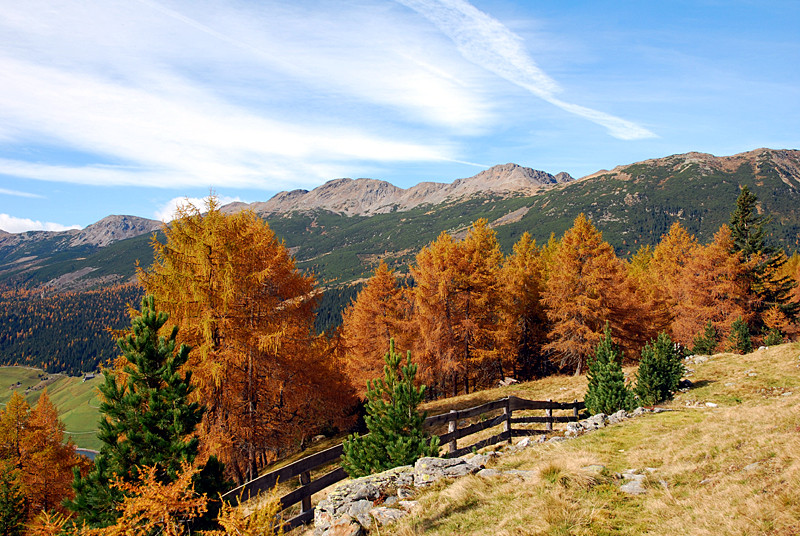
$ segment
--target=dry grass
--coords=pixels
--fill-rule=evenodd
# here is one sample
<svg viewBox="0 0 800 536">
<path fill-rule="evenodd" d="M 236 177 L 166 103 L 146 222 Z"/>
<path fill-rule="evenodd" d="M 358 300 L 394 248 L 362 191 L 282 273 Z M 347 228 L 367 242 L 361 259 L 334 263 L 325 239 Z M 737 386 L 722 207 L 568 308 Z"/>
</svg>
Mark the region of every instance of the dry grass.
<svg viewBox="0 0 800 536">
<path fill-rule="evenodd" d="M 420 510 L 396 526 L 381 528 L 381 534 L 407 535 L 426 534 L 634 535 L 643 534 L 698 535 L 765 535 L 786 536 L 800 534 L 800 358 L 800 345 L 795 342 L 746 355 L 720 354 L 705 363 L 690 366 L 695 387 L 664 406 L 675 411 L 643 416 L 564 443 L 544 444 L 499 458 L 496 468 L 528 470 L 532 476 L 524 481 L 514 477 L 485 480 L 475 476 L 419 493 Z M 585 378 L 555 377 L 538 382 L 475 394 L 457 402 L 457 408 L 473 406 L 509 394 L 535 399 L 570 400 L 583 397 Z M 648 473 L 646 495 L 634 496 L 621 493 L 615 474 L 631 468 Z M 583 468 L 596 463 L 607 467 L 600 475 Z M 443 400 L 432 406 L 450 409 Z"/>
</svg>

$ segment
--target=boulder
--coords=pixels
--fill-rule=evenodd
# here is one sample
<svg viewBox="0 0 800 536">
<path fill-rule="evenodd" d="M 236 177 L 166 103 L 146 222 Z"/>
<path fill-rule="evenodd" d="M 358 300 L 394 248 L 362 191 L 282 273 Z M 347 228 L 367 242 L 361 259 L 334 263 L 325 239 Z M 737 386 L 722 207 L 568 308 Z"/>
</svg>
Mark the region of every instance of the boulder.
<svg viewBox="0 0 800 536">
<path fill-rule="evenodd" d="M 458 458 L 447 459 L 441 458 L 424 457 L 417 460 L 414 467 L 414 485 L 419 487 L 429 485 L 442 478 L 456 478 L 479 472 L 481 467 L 467 463 L 464 459 Z"/>
</svg>

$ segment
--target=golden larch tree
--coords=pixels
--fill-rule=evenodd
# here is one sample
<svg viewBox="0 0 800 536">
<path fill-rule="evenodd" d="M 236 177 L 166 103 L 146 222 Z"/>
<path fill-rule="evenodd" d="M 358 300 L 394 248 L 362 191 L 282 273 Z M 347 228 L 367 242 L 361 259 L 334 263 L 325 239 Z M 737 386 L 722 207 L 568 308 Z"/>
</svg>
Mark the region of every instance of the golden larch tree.
<svg viewBox="0 0 800 536">
<path fill-rule="evenodd" d="M 544 375 L 547 369 L 542 347 L 546 342 L 548 323 L 541 297 L 545 282 L 545 268 L 541 252 L 527 231 L 513 247 L 513 253 L 505 259 L 500 273 L 502 304 L 499 311 L 498 347 L 501 349 L 505 371 L 526 379 Z"/>
<path fill-rule="evenodd" d="M 433 394 L 441 394 L 446 385 L 453 394 L 457 393 L 462 384 L 466 393 L 473 386 L 485 386 L 502 373 L 496 341 L 499 310 L 501 301 L 499 275 L 502 257 L 495 233 L 484 218 L 474 223 L 463 241 L 457 242 L 446 232 L 418 254 L 411 272 L 414 282 L 414 317 L 418 332 L 416 356 L 421 360 L 420 373 L 422 381 L 430 386 Z"/>
<path fill-rule="evenodd" d="M 393 270 L 389 269 L 385 262 L 380 262 L 373 275 L 366 283 L 355 299 L 342 313 L 342 344 L 344 348 L 346 373 L 354 387 L 362 397 L 366 394 L 366 382 L 383 376 L 385 348 L 393 337 L 398 348 L 409 348 L 405 325 L 410 314 L 410 308 Z"/>
<path fill-rule="evenodd" d="M 582 213 L 576 219 L 572 228 L 566 231 L 552 256 L 550 272 L 542 299 L 547 308 L 547 316 L 552 326 L 548 341 L 543 350 L 551 352 L 559 367 L 571 369 L 578 375 L 584 369 L 587 359 L 594 351 L 602 338 L 606 321 L 610 321 L 613 329 L 618 329 L 624 319 L 619 317 L 630 303 L 624 269 L 611 246 L 602 239 L 602 235 Z"/>
<path fill-rule="evenodd" d="M 713 241 L 706 246 L 697 247 L 676 278 L 674 296 L 672 330 L 675 341 L 688 346 L 692 344 L 695 337 L 702 332 L 709 320 L 723 339 L 728 337 L 732 323 L 740 317 L 746 322 L 750 320 L 754 310 L 753 297 L 750 292 L 750 286 L 747 278 L 748 268 L 740 253 L 732 253 L 732 236 L 729 228 L 724 224 L 715 235 Z"/>
<path fill-rule="evenodd" d="M 153 239 L 156 260 L 148 270 L 139 270 L 139 278 L 148 293 L 155 295 L 159 308 L 170 314 L 170 320 L 180 327 L 179 338 L 194 349 L 186 366 L 192 370 L 196 396 L 207 408 L 200 430 L 202 452 L 217 454 L 226 465 L 230 475 L 239 482 L 256 476 L 259 468 L 288 446 L 314 433 L 321 425 L 337 422 L 343 408 L 352 404 L 351 392 L 337 363 L 325 355 L 327 348 L 313 333 L 316 293 L 313 278 L 302 274 L 295 266 L 293 258 L 265 221 L 248 211 L 230 215 L 222 213 L 215 198 L 211 196 L 203 213 L 192 205 L 179 209 L 177 218 L 164 228 L 166 243 Z"/>
</svg>

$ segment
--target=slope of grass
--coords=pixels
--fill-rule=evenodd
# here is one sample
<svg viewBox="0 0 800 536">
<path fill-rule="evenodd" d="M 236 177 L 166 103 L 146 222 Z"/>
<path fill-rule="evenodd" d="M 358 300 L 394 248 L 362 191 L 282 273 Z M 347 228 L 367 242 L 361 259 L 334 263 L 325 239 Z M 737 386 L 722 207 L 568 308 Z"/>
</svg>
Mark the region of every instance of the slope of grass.
<svg viewBox="0 0 800 536">
<path fill-rule="evenodd" d="M 58 410 L 60 419 L 64 422 L 67 436 L 72 438 L 78 447 L 96 450 L 100 449 L 100 441 L 96 438 L 97 424 L 99 418 L 97 388 L 103 377 L 96 377 L 83 383 L 82 377 L 73 377 L 57 374 L 48 374 L 39 369 L 24 367 L 0 367 L 0 405 L 5 406 L 14 390 L 20 393 L 31 406 L 35 405 L 42 392 L 42 388 L 46 386 L 49 397 Z"/>
<path fill-rule="evenodd" d="M 646 415 L 561 443 L 546 443 L 498 458 L 495 468 L 530 470 L 535 477 L 523 482 L 518 479 L 470 477 L 420 492 L 417 512 L 395 526 L 381 528 L 381 535 L 450 534 L 609 535 L 613 534 L 740 535 L 762 534 L 791 535 L 800 533 L 800 375 L 800 344 L 795 342 L 746 355 L 720 354 L 702 364 L 690 365 L 694 387 L 663 406 L 674 411 Z M 562 399 L 585 389 L 585 378 L 558 377 L 535 383 L 533 398 Z M 646 494 L 637 496 L 621 493 L 616 473 L 632 468 L 647 474 Z M 606 467 L 600 474 L 586 468 L 595 463 Z"/>
</svg>

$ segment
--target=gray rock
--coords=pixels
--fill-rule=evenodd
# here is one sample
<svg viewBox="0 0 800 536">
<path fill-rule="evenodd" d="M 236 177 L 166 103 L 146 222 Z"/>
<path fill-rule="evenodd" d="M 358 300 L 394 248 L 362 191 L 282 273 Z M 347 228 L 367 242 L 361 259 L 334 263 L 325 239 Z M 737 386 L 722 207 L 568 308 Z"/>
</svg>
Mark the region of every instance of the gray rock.
<svg viewBox="0 0 800 536">
<path fill-rule="evenodd" d="M 374 521 L 378 526 L 383 526 L 394 522 L 408 515 L 408 511 L 394 508 L 389 508 L 381 506 L 372 509 L 369 514 Z"/>
<path fill-rule="evenodd" d="M 526 448 L 531 445 L 531 438 L 529 437 L 525 437 L 519 441 L 516 445 L 516 447 L 521 448 L 519 449 Z"/>
<path fill-rule="evenodd" d="M 397 488 L 397 496 L 401 501 L 406 500 L 411 498 L 415 495 L 414 491 L 410 488 L 405 487 Z"/>
<path fill-rule="evenodd" d="M 624 410 L 620 410 L 615 413 L 609 416 L 608 417 L 608 424 L 615 424 L 623 421 L 629 418 L 628 412 Z"/>
<path fill-rule="evenodd" d="M 632 417 L 637 417 L 649 412 L 651 411 L 646 408 L 642 407 L 638 407 L 629 415 Z"/>
<path fill-rule="evenodd" d="M 490 460 L 490 456 L 483 454 L 477 454 L 472 456 L 465 459 L 466 463 L 475 466 L 479 468 L 484 468 L 486 464 Z"/>
<path fill-rule="evenodd" d="M 371 510 L 373 509 L 374 505 L 372 501 L 364 499 L 360 499 L 350 503 L 346 513 L 353 518 L 359 519 L 361 515 L 367 514 Z"/>
<path fill-rule="evenodd" d="M 411 512 L 417 508 L 418 507 L 418 503 L 417 501 L 409 500 L 401 500 L 398 504 L 399 507 L 409 512 Z"/>
<path fill-rule="evenodd" d="M 538 472 L 529 470 L 507 470 L 502 472 L 505 475 L 509 475 L 518 477 L 524 480 L 530 480 L 535 478 L 538 476 Z"/>
<path fill-rule="evenodd" d="M 502 476 L 503 473 L 495 469 L 481 469 L 477 474 L 477 476 L 485 478 L 488 478 Z"/>
<path fill-rule="evenodd" d="M 556 437 L 552 437 L 547 440 L 548 443 L 557 442 L 562 442 L 567 440 L 567 437 L 559 436 L 554 436 Z"/>
<path fill-rule="evenodd" d="M 382 506 L 388 507 L 392 507 L 396 505 L 399 501 L 400 500 L 398 496 L 392 495 L 385 499 Z"/>
<path fill-rule="evenodd" d="M 364 531 L 361 525 L 355 520 L 347 515 L 345 515 L 333 521 L 329 528 L 322 532 L 320 536 L 364 536 Z"/>
<path fill-rule="evenodd" d="M 580 422 L 585 429 L 589 430 L 593 428 L 595 429 L 605 427 L 607 416 L 603 413 L 599 413 L 588 418 Z"/>
<path fill-rule="evenodd" d="M 619 487 L 622 492 L 634 495 L 638 495 L 646 493 L 646 490 L 640 480 L 630 480 L 623 485 Z"/>
<path fill-rule="evenodd" d="M 746 466 L 741 470 L 745 471 L 749 471 L 748 472 L 756 470 L 760 467 L 760 462 L 755 462 Z"/>
<path fill-rule="evenodd" d="M 426 486 L 442 478 L 456 478 L 471 474 L 477 473 L 481 468 L 467 463 L 461 458 L 450 459 L 425 457 L 416 461 L 414 468 L 414 486 Z"/>
<path fill-rule="evenodd" d="M 583 467 L 582 470 L 589 472 L 600 474 L 607 468 L 603 465 L 599 464 L 594 464 Z"/>
</svg>

